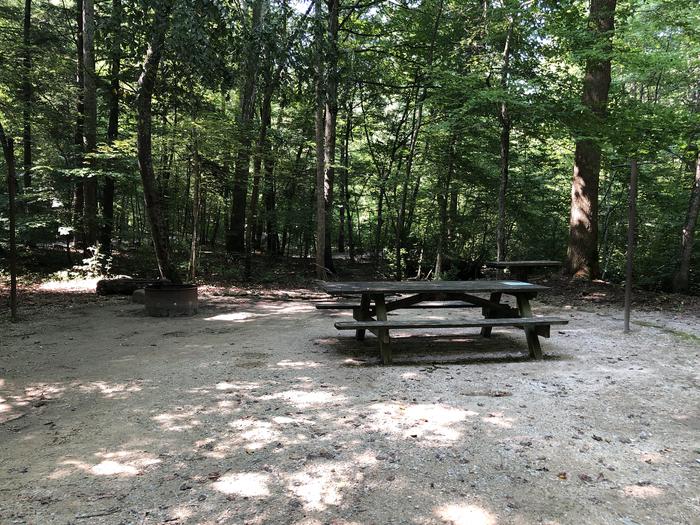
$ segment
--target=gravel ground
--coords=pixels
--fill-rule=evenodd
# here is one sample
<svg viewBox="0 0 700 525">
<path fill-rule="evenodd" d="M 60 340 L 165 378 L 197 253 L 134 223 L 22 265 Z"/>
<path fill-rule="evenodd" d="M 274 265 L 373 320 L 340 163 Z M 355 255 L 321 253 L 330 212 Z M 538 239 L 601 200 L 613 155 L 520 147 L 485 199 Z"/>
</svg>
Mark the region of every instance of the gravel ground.
<svg viewBox="0 0 700 525">
<path fill-rule="evenodd" d="M 633 333 L 621 334 L 621 313 L 607 306 L 534 305 L 535 314 L 564 315 L 571 324 L 553 329 L 552 338 L 543 341 L 545 361 L 529 361 L 523 332 L 497 329 L 490 340 L 479 339 L 474 329 L 407 339 L 400 331 L 394 345 L 396 367 L 379 366 L 375 338 L 357 343 L 350 333 L 337 333 L 331 323 L 350 314 L 316 310 L 303 294 L 287 294 L 283 300 L 260 300 L 253 297 L 205 296 L 197 317 L 162 320 L 145 316 L 141 307 L 121 298 L 78 300 L 57 306 L 37 305 L 20 325 L 0 324 L 0 523 L 147 524 L 163 523 L 334 524 L 700 524 L 700 418 L 699 385 L 700 324 L 694 315 L 658 311 L 636 314 Z M 455 311 L 434 310 L 431 316 L 453 316 Z"/>
</svg>

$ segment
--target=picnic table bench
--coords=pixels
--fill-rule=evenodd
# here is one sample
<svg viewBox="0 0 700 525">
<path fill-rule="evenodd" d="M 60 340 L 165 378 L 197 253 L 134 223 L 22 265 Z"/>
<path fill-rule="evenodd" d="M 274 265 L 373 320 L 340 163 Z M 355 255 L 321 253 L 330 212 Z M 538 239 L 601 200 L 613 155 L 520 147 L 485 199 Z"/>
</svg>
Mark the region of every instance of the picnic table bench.
<svg viewBox="0 0 700 525">
<path fill-rule="evenodd" d="M 486 267 L 498 269 L 508 269 L 515 280 L 527 282 L 530 274 L 540 269 L 547 268 L 558 268 L 562 266 L 561 261 L 549 260 L 516 260 L 514 261 L 489 261 L 485 263 Z"/>
<path fill-rule="evenodd" d="M 555 317 L 533 317 L 529 300 L 547 287 L 524 282 L 479 280 L 475 281 L 417 281 L 405 282 L 387 281 L 365 282 L 324 282 L 322 286 L 330 296 L 359 296 L 361 302 L 341 303 L 320 303 L 315 306 L 320 309 L 352 309 L 354 321 L 337 321 L 334 326 L 339 330 L 355 330 L 357 340 L 363 340 L 367 329 L 378 337 L 380 354 L 384 364 L 391 364 L 390 329 L 460 328 L 465 327 L 480 327 L 482 336 L 489 337 L 494 327 L 510 326 L 522 328 L 525 332 L 530 357 L 537 359 L 543 357 L 538 337 L 550 337 L 550 325 L 567 324 L 567 320 Z M 388 320 L 387 313 L 400 309 L 451 308 L 468 308 L 481 307 L 483 318 L 439 320 L 430 319 Z M 516 308 L 501 302 L 502 295 L 510 295 L 516 298 Z M 488 299 L 474 294 L 489 294 Z"/>
</svg>

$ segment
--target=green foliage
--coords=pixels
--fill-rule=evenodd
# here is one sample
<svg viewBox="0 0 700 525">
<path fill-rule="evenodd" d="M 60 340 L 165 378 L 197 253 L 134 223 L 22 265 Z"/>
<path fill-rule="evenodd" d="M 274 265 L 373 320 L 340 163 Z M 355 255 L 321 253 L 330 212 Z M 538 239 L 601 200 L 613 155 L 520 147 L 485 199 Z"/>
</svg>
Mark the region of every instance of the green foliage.
<svg viewBox="0 0 700 525">
<path fill-rule="evenodd" d="M 347 195 L 355 253 L 375 256 L 388 276 L 403 267 L 410 278 L 420 260 L 423 275 L 434 266 L 441 232 L 439 202 L 448 202 L 446 256 L 483 261 L 494 257 L 500 163 L 500 105 L 506 104 L 511 121 L 509 184 L 506 207 L 508 253 L 511 258 L 564 258 L 566 249 L 574 144 L 576 138 L 591 137 L 603 147 L 600 204 L 600 256 L 606 279 L 621 279 L 626 245 L 626 198 L 629 158 L 638 158 L 641 169 L 637 270 L 639 281 L 653 288 L 665 284 L 677 265 L 681 228 L 686 212 L 699 133 L 700 4 L 683 0 L 619 0 L 612 54 L 612 82 L 607 121 L 594 118 L 580 100 L 585 60 L 604 58 L 611 51 L 593 46 L 584 0 L 537 1 L 423 0 L 407 2 L 342 3 L 338 51 L 338 108 L 334 201 L 330 216 L 331 239 L 335 245 L 344 201 L 343 174 L 347 166 Z M 200 242 L 211 253 L 222 253 L 230 211 L 237 154 L 244 49 L 252 34 L 251 3 L 226 0 L 122 0 L 122 18 L 113 17 L 111 1 L 97 4 L 98 151 L 84 158 L 75 137 L 78 118 L 74 3 L 35 3 L 32 33 L 32 123 L 34 160 L 31 189 L 20 184 L 18 230 L 21 243 L 44 246 L 78 236 L 81 217 L 75 208 L 82 180 L 96 178 L 101 199 L 107 180 L 115 181 L 114 248 L 150 252 L 149 230 L 136 159 L 136 84 L 148 45 L 155 10 L 169 3 L 171 21 L 153 103 L 153 161 L 173 249 L 184 266 L 192 240 L 194 138 L 201 160 L 202 184 Z M 258 66 L 253 142 L 257 141 L 261 123 L 261 104 L 267 87 L 271 87 L 272 122 L 265 139 L 270 151 L 264 160 L 260 143 L 254 146 L 247 191 L 249 203 L 256 169 L 261 178 L 258 224 L 253 225 L 261 252 L 266 250 L 267 225 L 272 223 L 285 256 L 306 256 L 314 250 L 314 213 L 313 26 L 304 4 L 265 0 Z M 22 178 L 22 31 L 22 1 L 0 0 L 0 119 L 16 141 L 18 172 Z M 119 137 L 109 145 L 107 138 L 110 64 L 114 43 L 121 41 L 121 85 Z M 218 278 L 241 278 L 236 262 L 201 269 Z M 0 192 L 0 243 L 7 238 L 7 198 Z M 512 24 L 510 65 L 503 80 L 503 49 Z M 102 263 L 83 264 L 81 272 L 94 272 Z M 345 156 L 344 134 L 348 120 L 351 125 Z M 263 164 L 271 158 L 270 175 Z"/>
</svg>

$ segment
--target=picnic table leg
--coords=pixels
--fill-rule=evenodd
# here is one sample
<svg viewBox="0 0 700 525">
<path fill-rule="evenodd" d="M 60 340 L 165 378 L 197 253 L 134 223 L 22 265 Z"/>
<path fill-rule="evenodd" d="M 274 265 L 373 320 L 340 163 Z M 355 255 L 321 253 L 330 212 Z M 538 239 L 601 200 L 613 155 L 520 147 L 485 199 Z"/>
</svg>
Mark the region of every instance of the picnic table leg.
<svg viewBox="0 0 700 525">
<path fill-rule="evenodd" d="M 383 364 L 388 365 L 392 364 L 392 359 L 390 343 L 389 329 L 383 328 L 379 328 L 377 334 L 379 341 L 380 354 Z M 376 313 L 376 319 L 379 321 L 387 321 L 387 310 L 384 295 L 377 295 L 374 297 Z"/>
<path fill-rule="evenodd" d="M 538 359 L 542 359 L 543 356 L 537 333 L 536 328 L 532 326 L 525 326 L 524 328 L 528 345 L 529 354 L 531 358 Z M 532 317 L 532 313 L 528 295 L 522 294 L 518 294 L 516 298 L 520 315 L 521 318 Z"/>
<path fill-rule="evenodd" d="M 362 321 L 368 320 L 370 316 L 369 317 L 370 296 L 367 294 L 362 294 L 361 299 L 360 307 L 353 310 L 353 316 L 355 320 Z M 356 340 L 364 340 L 366 331 L 365 329 L 357 329 L 355 334 Z"/>
<path fill-rule="evenodd" d="M 494 292 L 490 294 L 490 301 L 496 303 L 500 303 L 500 301 L 502 294 L 501 292 Z M 492 327 L 481 327 L 481 335 L 486 338 L 491 337 Z M 492 318 L 494 317 L 491 311 L 487 307 L 484 310 L 484 315 L 486 319 Z"/>
</svg>

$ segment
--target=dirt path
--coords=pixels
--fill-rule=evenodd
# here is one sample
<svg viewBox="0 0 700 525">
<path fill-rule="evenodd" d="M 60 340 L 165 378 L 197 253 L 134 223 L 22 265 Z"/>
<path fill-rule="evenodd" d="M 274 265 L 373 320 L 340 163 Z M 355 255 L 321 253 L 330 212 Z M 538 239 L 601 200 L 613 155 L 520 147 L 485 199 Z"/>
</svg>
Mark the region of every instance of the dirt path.
<svg viewBox="0 0 700 525">
<path fill-rule="evenodd" d="M 28 321 L 0 328 L 0 523 L 105 523 L 434 524 L 700 524 L 700 415 L 699 386 L 700 322 L 662 311 L 637 315 L 634 334 L 622 337 L 620 314 L 607 308 L 586 311 L 536 304 L 536 313 L 565 314 L 571 323 L 544 341 L 545 362 L 528 361 L 523 334 L 515 330 L 497 330 L 490 341 L 479 340 L 471 330 L 450 341 L 441 336 L 398 341 L 394 349 L 397 367 L 378 367 L 374 337 L 362 343 L 334 330 L 330 312 L 317 312 L 308 301 L 256 301 L 244 298 L 208 297 L 200 314 L 188 319 L 152 319 L 125 299 L 80 302 L 58 309 L 38 308 Z"/>
</svg>

